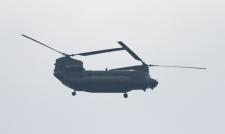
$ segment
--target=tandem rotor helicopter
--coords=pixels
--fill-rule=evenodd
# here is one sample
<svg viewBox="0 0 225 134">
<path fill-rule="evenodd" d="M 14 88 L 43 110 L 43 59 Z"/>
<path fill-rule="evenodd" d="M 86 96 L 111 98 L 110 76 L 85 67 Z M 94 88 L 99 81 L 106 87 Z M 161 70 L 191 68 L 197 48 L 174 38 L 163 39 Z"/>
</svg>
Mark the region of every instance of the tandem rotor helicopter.
<svg viewBox="0 0 225 134">
<path fill-rule="evenodd" d="M 121 41 L 118 41 L 118 44 L 122 47 L 109 49 L 88 52 L 73 54 L 67 54 L 57 50 L 43 43 L 28 36 L 22 34 L 22 36 L 42 45 L 50 49 L 63 55 L 63 57 L 56 59 L 54 71 L 54 76 L 59 80 L 66 86 L 73 90 L 72 95 L 75 96 L 77 91 L 82 91 L 96 93 L 123 93 L 123 97 L 126 98 L 128 97 L 128 92 L 134 90 L 142 90 L 146 91 L 146 89 L 154 89 L 158 85 L 158 81 L 150 77 L 149 71 L 149 67 L 174 67 L 178 68 L 201 69 L 207 69 L 205 68 L 194 67 L 178 66 L 169 66 L 159 65 L 147 64 L 128 47 Z M 83 66 L 83 62 L 79 60 L 71 58 L 77 56 L 88 56 L 92 55 L 105 53 L 117 51 L 122 51 L 120 50 L 125 50 L 136 60 L 140 61 L 143 65 L 138 65 L 112 69 L 110 70 L 107 69 L 102 71 L 86 70 Z"/>
</svg>

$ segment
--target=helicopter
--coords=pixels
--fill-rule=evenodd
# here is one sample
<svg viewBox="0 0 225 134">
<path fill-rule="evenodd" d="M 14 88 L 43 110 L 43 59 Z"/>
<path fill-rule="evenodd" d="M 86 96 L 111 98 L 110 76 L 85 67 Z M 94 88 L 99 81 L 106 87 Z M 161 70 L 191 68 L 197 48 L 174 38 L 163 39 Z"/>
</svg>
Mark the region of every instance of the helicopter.
<svg viewBox="0 0 225 134">
<path fill-rule="evenodd" d="M 151 77 L 149 71 L 149 67 L 173 67 L 178 68 L 201 69 L 207 69 L 199 67 L 175 66 L 169 66 L 161 65 L 147 64 L 124 43 L 122 41 L 118 41 L 118 43 L 121 47 L 109 49 L 100 50 L 88 52 L 73 54 L 67 54 L 60 51 L 26 35 L 22 34 L 22 36 L 33 41 L 54 51 L 64 56 L 56 59 L 54 71 L 54 76 L 64 85 L 68 87 L 73 90 L 72 95 L 75 96 L 77 91 L 82 91 L 94 93 L 123 93 L 123 97 L 126 98 L 128 97 L 128 92 L 134 90 L 141 90 L 145 91 L 148 89 L 153 89 L 158 86 L 158 81 L 152 78 Z M 100 71 L 90 70 L 86 70 L 83 66 L 83 62 L 77 59 L 71 58 L 77 56 L 88 56 L 105 53 L 119 51 L 123 51 L 123 50 L 127 51 L 134 59 L 139 61 L 143 64 L 139 65 L 110 69 L 109 71 L 108 69 Z"/>
</svg>

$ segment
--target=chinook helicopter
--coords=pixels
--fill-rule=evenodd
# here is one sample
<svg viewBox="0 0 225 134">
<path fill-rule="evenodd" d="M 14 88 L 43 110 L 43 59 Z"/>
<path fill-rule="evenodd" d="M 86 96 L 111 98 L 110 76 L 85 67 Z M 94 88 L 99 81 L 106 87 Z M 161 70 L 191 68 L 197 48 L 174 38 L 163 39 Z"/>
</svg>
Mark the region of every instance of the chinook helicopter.
<svg viewBox="0 0 225 134">
<path fill-rule="evenodd" d="M 54 76 L 66 86 L 73 90 L 72 95 L 75 96 L 77 91 L 82 91 L 96 93 L 123 93 L 123 97 L 126 98 L 128 97 L 128 92 L 134 90 L 142 90 L 146 91 L 149 88 L 153 90 L 158 85 L 158 81 L 150 77 L 149 71 L 149 67 L 174 67 L 178 68 L 201 69 L 207 69 L 205 68 L 196 67 L 176 66 L 169 66 L 159 65 L 147 64 L 128 47 L 122 41 L 118 41 L 118 44 L 122 47 L 109 49 L 88 52 L 73 54 L 67 54 L 53 48 L 43 43 L 28 36 L 22 34 L 22 36 L 42 45 L 54 51 L 63 55 L 64 56 L 57 59 L 56 60 L 54 71 Z M 86 70 L 83 66 L 83 62 L 79 60 L 71 58 L 77 56 L 88 56 L 98 54 L 106 53 L 111 52 L 125 50 L 136 60 L 140 61 L 143 65 L 138 65 L 119 68 L 108 70 L 108 69 L 101 71 Z"/>
</svg>

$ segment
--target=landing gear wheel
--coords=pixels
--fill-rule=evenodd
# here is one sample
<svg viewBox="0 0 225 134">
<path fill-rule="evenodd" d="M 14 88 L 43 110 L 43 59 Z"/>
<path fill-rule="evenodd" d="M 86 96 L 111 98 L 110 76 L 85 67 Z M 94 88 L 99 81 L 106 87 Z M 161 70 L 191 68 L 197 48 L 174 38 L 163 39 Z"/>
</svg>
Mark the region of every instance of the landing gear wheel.
<svg viewBox="0 0 225 134">
<path fill-rule="evenodd" d="M 76 94 L 75 90 L 73 93 L 72 91 L 72 95 L 75 96 Z"/>
<path fill-rule="evenodd" d="M 126 93 L 124 93 L 123 96 L 124 98 L 128 98 L 128 94 Z"/>
</svg>

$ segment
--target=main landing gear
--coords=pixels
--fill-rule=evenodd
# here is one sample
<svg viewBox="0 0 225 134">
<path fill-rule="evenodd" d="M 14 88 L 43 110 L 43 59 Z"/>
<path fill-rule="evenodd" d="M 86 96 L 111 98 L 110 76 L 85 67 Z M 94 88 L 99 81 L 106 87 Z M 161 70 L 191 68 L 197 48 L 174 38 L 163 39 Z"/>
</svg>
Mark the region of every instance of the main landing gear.
<svg viewBox="0 0 225 134">
<path fill-rule="evenodd" d="M 123 96 L 124 98 L 128 98 L 128 94 L 126 93 L 124 93 Z"/>
<path fill-rule="evenodd" d="M 72 95 L 75 96 L 76 94 L 75 90 L 74 92 L 73 90 Z"/>
<path fill-rule="evenodd" d="M 124 93 L 123 96 L 124 98 L 128 98 L 128 94 L 126 93 Z M 76 96 L 76 92 L 74 90 L 72 93 L 72 96 Z"/>
</svg>

